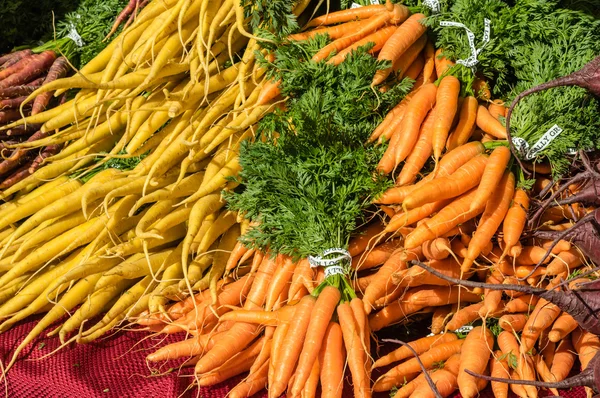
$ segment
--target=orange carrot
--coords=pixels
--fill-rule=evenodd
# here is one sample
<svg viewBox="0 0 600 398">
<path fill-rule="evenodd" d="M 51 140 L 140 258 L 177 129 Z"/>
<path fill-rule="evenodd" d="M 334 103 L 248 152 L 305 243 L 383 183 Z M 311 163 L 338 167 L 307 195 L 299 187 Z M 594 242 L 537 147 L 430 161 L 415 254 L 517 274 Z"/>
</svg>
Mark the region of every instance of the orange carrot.
<svg viewBox="0 0 600 398">
<path fill-rule="evenodd" d="M 482 208 L 476 211 L 470 210 L 470 204 L 475 194 L 475 190 L 470 191 L 457 198 L 424 223 L 420 225 L 406 237 L 404 244 L 405 248 L 410 249 L 422 245 L 423 242 L 436 238 L 443 235 L 451 230 L 456 226 L 465 222 L 476 216 L 484 210 Z"/>
<path fill-rule="evenodd" d="M 231 270 L 235 268 L 238 264 L 239 260 L 247 253 L 249 249 L 245 247 L 242 243 L 238 241 L 235 246 L 231 253 L 226 265 L 226 273 Z"/>
<path fill-rule="evenodd" d="M 398 131 L 402 138 L 398 144 L 393 148 L 394 154 L 394 162 L 392 168 L 396 167 L 400 162 L 404 161 L 413 149 L 415 144 L 418 139 L 420 128 L 427 114 L 433 107 L 436 101 L 436 95 L 437 89 L 434 84 L 429 83 L 422 86 L 409 103 L 407 107 L 406 112 Z M 382 170 L 388 173 L 389 166 L 385 166 Z"/>
<path fill-rule="evenodd" d="M 408 69 L 413 62 L 418 58 L 426 44 L 427 40 L 426 34 L 422 34 L 412 45 L 394 62 L 392 66 L 392 70 L 397 73 L 397 78 L 400 79 L 406 76 Z"/>
<path fill-rule="evenodd" d="M 367 227 L 358 231 L 356 236 L 352 237 L 348 245 L 348 250 L 351 256 L 354 257 L 364 252 L 368 248 L 374 247 L 378 242 L 373 238 L 381 233 L 384 229 L 384 225 L 378 222 L 376 222 L 371 224 Z"/>
<path fill-rule="evenodd" d="M 590 362 L 600 348 L 600 341 L 599 337 L 589 332 L 584 331 L 579 327 L 572 332 L 572 342 L 581 365 L 581 371 L 587 368 Z"/>
<path fill-rule="evenodd" d="M 423 82 L 423 70 L 425 61 L 424 58 L 423 53 L 420 53 L 414 60 L 406 69 L 404 76 L 413 80 L 415 80 L 414 87 L 418 87 L 422 86 Z"/>
<path fill-rule="evenodd" d="M 352 376 L 354 394 L 355 398 L 370 397 L 371 393 L 368 376 L 365 367 L 365 352 L 363 346 L 363 341 L 360 337 L 350 304 L 346 302 L 339 305 L 337 311 L 344 342 L 346 348 L 348 365 Z"/>
<path fill-rule="evenodd" d="M 466 143 L 474 132 L 478 105 L 478 102 L 476 98 L 472 96 L 468 96 L 463 100 L 459 114 L 458 124 L 454 130 L 449 135 L 446 146 L 448 151 L 450 151 Z"/>
<path fill-rule="evenodd" d="M 500 290 L 494 290 L 484 289 L 484 304 L 479 313 L 482 318 L 485 318 L 491 314 L 495 313 L 499 308 L 502 300 L 502 296 L 503 292 Z M 491 275 L 487 277 L 487 283 L 500 284 L 502 279 L 504 279 L 499 276 Z"/>
<path fill-rule="evenodd" d="M 510 378 L 509 372 L 509 368 L 508 364 L 507 359 L 503 356 L 501 351 L 496 351 L 493 356 L 490 360 L 490 372 L 492 377 L 503 378 Z M 507 398 L 509 385 L 505 383 L 497 382 L 491 382 L 491 387 L 495 398 Z"/>
<path fill-rule="evenodd" d="M 377 30 L 372 33 L 348 46 L 329 59 L 327 62 L 334 65 L 337 65 L 344 61 L 351 52 L 370 43 L 375 44 L 368 52 L 373 55 L 382 48 L 385 43 L 395 31 L 397 27 L 393 25 L 390 25 Z M 352 29 L 357 30 L 358 26 Z"/>
<path fill-rule="evenodd" d="M 443 50 L 442 49 L 438 49 L 435 53 L 435 60 L 434 58 L 436 74 L 438 78 L 442 77 L 445 72 L 450 68 L 456 64 L 445 57 L 442 54 Z"/>
<path fill-rule="evenodd" d="M 467 325 L 475 320 L 479 319 L 479 311 L 483 306 L 483 302 L 478 302 L 459 309 L 448 323 L 446 326 L 446 331 L 453 331 L 458 329 L 463 326 Z"/>
<path fill-rule="evenodd" d="M 365 23 L 362 21 L 351 21 L 338 25 L 325 28 L 320 28 L 305 32 L 289 35 L 288 38 L 290 40 L 294 40 L 298 41 L 307 40 L 317 35 L 322 34 L 327 34 L 330 39 L 334 40 L 342 37 L 354 31 Z"/>
<path fill-rule="evenodd" d="M 216 333 L 195 336 L 189 339 L 175 342 L 161 348 L 155 352 L 147 356 L 148 361 L 154 362 L 177 359 L 184 357 L 189 357 L 201 354 L 212 347 L 217 341 L 221 341 L 225 333 Z"/>
<path fill-rule="evenodd" d="M 290 257 L 286 256 L 283 263 L 281 267 L 278 271 L 274 276 L 269 288 L 266 298 L 265 307 L 266 310 L 269 311 L 273 308 L 278 297 L 285 288 L 289 289 L 288 285 L 294 273 L 296 267 L 296 263 L 294 263 Z"/>
<path fill-rule="evenodd" d="M 404 22 L 398 28 L 385 44 L 379 53 L 378 60 L 389 60 L 393 63 L 404 54 L 409 47 L 422 35 L 426 32 L 426 27 L 420 22 L 427 17 L 422 14 L 418 13 L 412 15 Z M 391 73 L 391 68 L 377 71 L 372 82 L 372 86 L 380 85 Z"/>
<path fill-rule="evenodd" d="M 473 86 L 473 90 L 479 98 L 483 100 L 488 101 L 491 99 L 491 94 L 488 82 L 484 79 L 478 76 L 474 79 Z"/>
<path fill-rule="evenodd" d="M 257 325 L 240 322 L 234 324 L 225 334 L 222 341 L 222 344 L 216 345 L 201 358 L 196 365 L 195 370 L 196 373 L 206 373 L 216 368 L 221 365 L 227 360 L 247 346 L 254 338 L 259 328 Z M 275 261 L 263 261 L 258 271 L 244 305 L 244 309 L 259 309 L 264 303 L 267 289 L 273 275 L 275 268 Z"/>
<path fill-rule="evenodd" d="M 267 377 L 269 361 L 265 361 L 257 370 L 256 372 L 251 372 L 249 376 L 237 385 L 229 392 L 228 397 L 233 398 L 246 398 L 252 396 L 266 387 L 267 383 Z"/>
<path fill-rule="evenodd" d="M 394 232 L 400 230 L 401 228 L 411 226 L 420 221 L 425 219 L 443 208 L 451 202 L 450 198 L 426 204 L 417 208 L 406 211 L 400 211 L 393 216 L 385 229 L 386 232 Z"/>
<path fill-rule="evenodd" d="M 467 254 L 460 269 L 464 272 L 469 271 L 473 263 L 481 253 L 485 245 L 490 242 L 504 218 L 507 212 L 514 193 L 515 185 L 514 175 L 506 171 L 492 197 L 489 201 L 486 206 L 478 227 L 472 239 L 469 244 Z M 474 209 L 470 207 L 470 211 L 477 211 L 477 208 Z M 476 191 L 475 196 L 478 196 Z"/>
<path fill-rule="evenodd" d="M 529 208 L 529 198 L 526 192 L 521 189 L 516 189 L 511 206 L 507 213 L 503 223 L 503 238 L 505 245 L 504 253 L 502 255 L 503 258 L 518 242 L 522 233 L 526 220 L 527 212 Z"/>
<path fill-rule="evenodd" d="M 576 359 L 576 352 L 570 339 L 565 339 L 558 343 L 551 365 L 550 372 L 553 374 L 557 381 L 562 381 L 569 375 Z"/>
<path fill-rule="evenodd" d="M 319 295 L 314 305 L 308 326 L 301 353 L 299 357 L 297 366 L 291 391 L 292 396 L 298 395 L 309 378 L 313 367 L 323 343 L 327 328 L 337 305 L 341 297 L 339 290 L 335 287 L 331 286 L 326 286 Z"/>
<path fill-rule="evenodd" d="M 546 268 L 546 275 L 552 275 L 550 276 L 558 275 L 564 272 L 571 272 L 582 265 L 584 260 L 581 252 L 577 248 L 573 248 L 566 251 L 561 252 L 550 262 Z"/>
<path fill-rule="evenodd" d="M 379 129 L 379 128 L 370 136 L 368 142 L 372 142 L 377 140 L 378 144 L 389 141 L 389 144 L 392 145 L 392 139 L 400 126 L 409 103 L 418 91 L 418 89 L 414 89 L 404 97 L 401 102 L 392 109 L 390 119 L 386 117 L 387 123 Z M 393 157 L 393 153 L 391 151 L 389 155 Z M 398 140 L 397 136 L 394 142 Z"/>
<path fill-rule="evenodd" d="M 386 6 L 377 4 L 378 5 L 373 5 L 348 9 L 326 14 L 322 16 L 313 19 L 304 27 L 307 28 L 324 25 L 331 25 L 361 19 L 367 19 L 374 15 L 387 11 Z"/>
<path fill-rule="evenodd" d="M 320 378 L 322 398 L 341 398 L 343 389 L 344 357 L 344 349 L 343 344 L 342 331 L 338 323 L 330 322 L 326 330 L 318 359 L 321 366 Z"/>
<path fill-rule="evenodd" d="M 487 367 L 494 342 L 494 338 L 491 332 L 486 328 L 479 326 L 472 329 L 468 334 L 461 349 L 461 354 L 459 371 L 457 380 L 461 396 L 467 398 L 471 398 L 477 395 L 479 391 L 475 377 L 465 372 L 465 368 L 477 373 L 483 373 Z"/>
<path fill-rule="evenodd" d="M 477 111 L 476 123 L 478 128 L 479 128 L 486 133 L 491 135 L 499 139 L 506 139 L 506 128 L 495 118 L 491 115 L 487 108 L 480 104 Z"/>
<path fill-rule="evenodd" d="M 412 358 L 393 368 L 378 379 L 373 386 L 373 390 L 377 392 L 386 391 L 403 383 L 406 376 L 422 371 L 416 358 Z M 454 341 L 440 344 L 432 348 L 419 356 L 425 368 L 431 368 L 436 362 L 445 361 L 453 355 L 461 351 L 464 340 L 456 340 Z"/>
<path fill-rule="evenodd" d="M 276 98 L 281 93 L 280 80 L 274 81 L 265 81 L 263 84 L 255 105 L 264 105 L 268 103 L 272 100 Z"/>
<path fill-rule="evenodd" d="M 458 339 L 456 335 L 452 333 L 443 333 L 445 334 L 425 337 L 416 340 L 408 343 L 419 355 L 438 345 L 454 341 Z M 411 350 L 405 346 L 400 346 L 400 347 L 375 361 L 373 368 L 383 367 L 395 362 L 399 362 L 414 355 Z"/>
<path fill-rule="evenodd" d="M 352 262 L 352 268 L 356 270 L 363 270 L 375 267 L 384 263 L 389 259 L 394 251 L 401 246 L 401 239 L 394 239 L 377 246 L 371 250 L 363 253 L 362 255 L 353 257 Z"/>
<path fill-rule="evenodd" d="M 310 265 L 307 259 L 301 259 L 297 264 L 294 271 L 289 289 L 289 297 L 292 298 L 305 286 L 310 293 L 313 288 L 313 270 Z M 307 287 L 311 287 L 309 289 Z"/>
<path fill-rule="evenodd" d="M 471 159 L 450 175 L 433 179 L 424 184 L 419 188 L 410 193 L 403 202 L 403 208 L 412 209 L 434 201 L 454 198 L 465 193 L 478 185 L 489 159 L 486 155 L 480 154 Z"/>
<path fill-rule="evenodd" d="M 400 257 L 403 253 L 403 249 L 396 249 L 377 272 L 374 277 L 366 288 L 362 299 L 364 303 L 364 309 L 367 314 L 371 313 L 372 306 L 375 301 L 389 293 L 390 290 L 395 288 L 391 278 L 393 274 L 409 267 L 405 261 L 400 260 Z"/>
<path fill-rule="evenodd" d="M 425 64 L 423 70 L 423 83 L 429 83 L 435 80 L 434 74 L 435 70 L 435 49 L 433 44 L 431 40 L 428 40 L 426 44 L 424 53 L 425 55 Z"/>
<path fill-rule="evenodd" d="M 531 350 L 543 330 L 549 327 L 560 314 L 561 310 L 559 308 L 543 299 L 540 298 L 523 329 L 521 340 L 521 352 L 525 354 Z"/>
<path fill-rule="evenodd" d="M 417 312 L 424 308 L 426 305 L 419 304 L 415 304 L 398 300 L 385 307 L 370 317 L 369 322 L 370 329 L 373 331 L 377 331 L 383 328 L 393 324 L 405 318 L 409 315 Z"/>
<path fill-rule="evenodd" d="M 541 378 L 545 382 L 556 382 L 556 378 L 551 372 L 547 365 L 544 361 L 540 355 L 535 355 L 533 359 L 534 363 L 537 373 Z M 554 395 L 558 396 L 559 394 L 557 388 L 551 388 L 549 389 Z"/>
<path fill-rule="evenodd" d="M 448 75 L 442 79 L 437 90 L 436 99 L 437 104 L 433 129 L 433 136 L 432 143 L 434 160 L 436 165 L 441 155 L 444 148 L 458 108 L 458 98 L 460 91 L 460 81 L 454 76 Z"/>
<path fill-rule="evenodd" d="M 286 322 L 279 325 L 275 330 L 273 336 L 271 347 L 271 353 L 269 362 L 268 377 L 269 384 L 272 384 L 275 378 L 276 365 L 279 361 L 279 357 L 282 351 L 282 346 L 285 338 L 290 326 L 290 322 Z"/>
<path fill-rule="evenodd" d="M 436 276 L 417 266 L 413 266 L 401 275 L 393 275 L 393 282 L 400 286 L 408 286 L 413 287 L 425 285 L 444 286 L 450 286 L 450 283 Z M 460 268 L 458 262 L 453 258 L 448 258 L 441 260 L 435 260 L 429 261 L 428 265 L 435 270 L 445 275 L 460 278 Z"/>
<path fill-rule="evenodd" d="M 481 300 L 480 295 L 464 290 L 457 286 L 451 286 L 447 287 L 443 286 L 444 287 L 425 288 L 418 290 L 407 299 L 408 302 L 415 305 L 422 305 L 423 307 L 430 306 L 437 306 L 451 304 L 458 302 L 459 300 L 465 302 L 477 302 Z"/>
<path fill-rule="evenodd" d="M 488 110 L 493 117 L 499 120 L 501 116 L 502 117 L 505 117 L 507 109 L 504 103 L 504 101 L 500 100 L 493 100 L 488 106 Z"/>
<path fill-rule="evenodd" d="M 281 351 L 277 358 L 275 365 L 275 370 L 274 379 L 269 389 L 270 396 L 278 397 L 285 391 L 289 382 L 300 355 L 311 318 L 311 314 L 316 302 L 315 298 L 311 296 L 305 296 L 298 304 L 289 328 L 282 345 Z"/>
<path fill-rule="evenodd" d="M 448 321 L 451 317 L 457 310 L 457 305 L 448 305 L 444 306 L 438 307 L 433 311 L 432 318 L 430 329 L 432 334 L 436 335 L 444 332 L 445 326 Z"/>
<path fill-rule="evenodd" d="M 511 156 L 511 153 L 509 148 L 505 146 L 499 146 L 493 150 L 489 157 L 489 159 L 478 187 L 476 197 L 475 197 L 471 206 L 474 209 L 485 205 L 488 201 L 496 188 L 500 182 Z"/>
<path fill-rule="evenodd" d="M 503 330 L 511 332 L 518 332 L 522 331 L 527 321 L 528 316 L 523 313 L 519 313 L 515 314 L 506 314 L 500 317 L 498 321 L 498 324 Z"/>
<path fill-rule="evenodd" d="M 450 255 L 450 244 L 449 239 L 442 237 L 429 241 L 425 242 L 422 246 L 423 254 L 428 260 L 442 260 L 446 258 Z"/>
<path fill-rule="evenodd" d="M 434 116 L 436 108 L 434 108 L 427 115 L 421 126 L 418 140 L 403 166 L 396 182 L 398 186 L 409 184 L 414 182 L 418 174 L 425 164 L 432 152 L 433 124 L 436 116 Z"/>
</svg>

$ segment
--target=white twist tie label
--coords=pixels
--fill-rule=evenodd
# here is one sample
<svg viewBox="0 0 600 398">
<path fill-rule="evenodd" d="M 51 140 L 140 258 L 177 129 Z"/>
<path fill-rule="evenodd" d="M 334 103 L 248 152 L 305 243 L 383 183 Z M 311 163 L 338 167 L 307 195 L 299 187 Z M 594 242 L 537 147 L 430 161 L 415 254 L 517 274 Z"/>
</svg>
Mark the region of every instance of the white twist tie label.
<svg viewBox="0 0 600 398">
<path fill-rule="evenodd" d="M 481 46 L 478 48 L 476 48 L 475 43 L 475 36 L 471 30 L 467 28 L 464 24 L 452 21 L 440 21 L 440 26 L 447 27 L 455 27 L 462 28 L 466 31 L 469 46 L 471 51 L 471 55 L 466 59 L 461 59 L 456 61 L 456 63 L 463 65 L 474 70 L 475 72 L 475 67 L 478 63 L 478 57 L 482 50 L 486 46 L 490 39 L 490 27 L 491 21 L 485 17 L 484 22 L 484 32 Z"/>
<path fill-rule="evenodd" d="M 363 5 L 356 3 L 352 3 L 350 9 L 353 9 L 362 7 Z M 380 4 L 379 0 L 370 0 L 370 4 L 373 5 L 378 5 Z"/>
<path fill-rule="evenodd" d="M 531 148 L 525 139 L 518 137 L 513 137 L 512 140 L 513 144 L 521 155 L 525 160 L 531 160 L 535 158 L 542 151 L 557 137 L 558 137 L 563 130 L 562 128 L 555 124 L 549 129 L 544 134 Z"/>
<path fill-rule="evenodd" d="M 440 4 L 438 0 L 424 0 L 423 3 L 423 5 L 429 8 L 434 13 L 439 13 L 441 10 Z"/>
<path fill-rule="evenodd" d="M 345 260 L 351 262 L 352 258 L 350 254 L 347 250 L 340 248 L 332 248 L 324 251 L 321 255 L 313 256 L 308 256 L 309 263 L 312 269 L 320 266 L 327 267 L 333 266 Z M 322 258 L 330 254 L 340 254 L 337 257 L 329 259 Z"/>
<path fill-rule="evenodd" d="M 65 36 L 67 37 L 73 41 L 79 48 L 83 47 L 84 43 L 82 38 L 78 33 L 74 24 L 71 21 L 69 28 L 69 33 Z"/>
<path fill-rule="evenodd" d="M 337 265 L 333 265 L 335 266 L 329 266 L 324 268 L 324 274 L 325 278 L 327 278 L 333 275 L 341 274 L 342 275 L 346 274 L 344 267 Z"/>
</svg>

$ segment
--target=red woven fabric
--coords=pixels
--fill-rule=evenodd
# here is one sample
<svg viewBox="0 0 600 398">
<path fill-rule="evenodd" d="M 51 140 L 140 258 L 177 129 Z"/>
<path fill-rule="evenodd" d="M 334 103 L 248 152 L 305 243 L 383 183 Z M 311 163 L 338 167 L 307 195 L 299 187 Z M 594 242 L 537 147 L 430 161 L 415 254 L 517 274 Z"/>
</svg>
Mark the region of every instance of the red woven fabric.
<svg viewBox="0 0 600 398">
<path fill-rule="evenodd" d="M 84 398 L 92 397 L 163 398 L 191 397 L 222 398 L 226 396 L 229 390 L 241 380 L 241 376 L 219 385 L 208 388 L 198 388 L 187 389 L 194 379 L 190 376 L 192 369 L 185 369 L 158 376 L 160 372 L 166 372 L 173 363 L 148 366 L 144 356 L 163 345 L 181 338 L 181 336 L 161 337 L 149 337 L 148 333 L 127 331 L 116 333 L 99 341 L 86 345 L 71 345 L 44 359 L 40 358 L 56 349 L 60 344 L 57 338 L 50 338 L 43 336 L 37 339 L 22 352 L 19 359 L 8 373 L 6 383 L 0 383 L 0 395 L 6 393 L 9 398 Z M 7 332 L 0 334 L 0 359 L 4 365 L 9 361 L 14 349 L 33 327 L 38 317 L 18 324 Z M 564 391 L 562 396 L 566 398 L 581 398 L 585 396 L 582 388 L 571 391 Z M 344 388 L 344 398 L 353 396 L 351 386 Z M 481 394 L 481 398 L 492 398 L 489 388 Z M 256 395 L 257 398 L 266 398 L 266 390 Z M 389 394 L 380 394 L 376 397 L 387 398 Z M 452 398 L 459 398 L 458 394 Z"/>
</svg>

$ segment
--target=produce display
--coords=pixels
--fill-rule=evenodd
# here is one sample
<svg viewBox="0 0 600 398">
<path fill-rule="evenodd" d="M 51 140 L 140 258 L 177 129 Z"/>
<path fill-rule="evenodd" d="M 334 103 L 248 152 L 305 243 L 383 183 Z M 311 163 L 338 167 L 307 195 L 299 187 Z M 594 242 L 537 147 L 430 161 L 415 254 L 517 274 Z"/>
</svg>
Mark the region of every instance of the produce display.
<svg viewBox="0 0 600 398">
<path fill-rule="evenodd" d="M 193 368 L 193 384 L 204 388 L 230 382 L 229 396 L 369 397 L 380 392 L 397 398 L 495 395 L 534 398 L 577 387 L 581 397 L 599 394 L 600 344 L 598 276 L 600 107 L 600 21 L 596 2 L 468 0 L 357 2 L 332 4 L 307 0 L 154 0 L 84 1 L 58 25 L 60 34 L 41 45 L 18 49 L 0 57 L 0 296 L 0 333 L 36 314 L 41 317 L 0 364 L 1 378 L 10 383 L 11 367 L 25 357 L 26 349 L 40 334 L 56 335 L 62 346 L 90 343 L 125 326 L 173 341 L 145 354 L 150 365 Z"/>
</svg>

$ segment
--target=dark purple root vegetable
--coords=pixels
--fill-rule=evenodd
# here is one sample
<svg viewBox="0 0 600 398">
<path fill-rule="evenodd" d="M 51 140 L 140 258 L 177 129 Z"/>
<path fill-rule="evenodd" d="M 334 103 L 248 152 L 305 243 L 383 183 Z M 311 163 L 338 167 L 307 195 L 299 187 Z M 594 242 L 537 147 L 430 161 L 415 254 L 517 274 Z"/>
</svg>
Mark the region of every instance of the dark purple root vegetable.
<svg viewBox="0 0 600 398">
<path fill-rule="evenodd" d="M 64 77 L 68 72 L 69 68 L 69 64 L 65 57 L 59 56 L 54 62 L 50 68 L 43 83 L 43 84 L 47 84 L 60 78 Z M 31 114 L 34 115 L 39 113 L 45 110 L 50 102 L 53 96 L 54 91 L 43 93 L 37 96 L 34 101 L 32 106 L 32 110 Z"/>
<path fill-rule="evenodd" d="M 593 389 L 596 394 L 600 391 L 600 350 L 591 360 L 587 368 L 577 375 L 570 377 L 558 382 L 547 382 L 524 380 L 507 379 L 488 376 L 476 373 L 466 369 L 464 370 L 470 375 L 490 381 L 512 384 L 517 384 L 534 386 L 544 388 L 548 388 L 567 389 L 577 387 L 588 387 Z M 593 398 L 599 397 L 597 395 Z"/>
<path fill-rule="evenodd" d="M 40 129 L 41 125 L 42 124 L 25 124 L 10 129 L 3 132 L 8 136 L 14 137 L 21 136 L 25 136 L 30 135 L 34 133 Z"/>
<path fill-rule="evenodd" d="M 32 174 L 42 165 L 45 159 L 58 153 L 62 147 L 62 145 L 52 145 L 45 148 L 33 161 L 29 168 L 29 173 Z"/>
<path fill-rule="evenodd" d="M 428 266 L 418 261 L 412 261 L 412 263 L 421 267 L 435 276 L 454 284 L 474 288 L 480 288 L 484 289 L 514 291 L 535 295 L 548 301 L 555 305 L 573 317 L 583 329 L 595 334 L 600 334 L 600 280 L 596 280 L 578 284 L 576 290 L 569 289 L 562 291 L 556 289 L 548 290 L 540 288 L 535 288 L 527 285 L 505 284 L 492 284 L 458 279 L 447 276 Z"/>
<path fill-rule="evenodd" d="M 27 97 L 26 96 L 23 96 L 19 97 L 0 100 L 0 110 L 13 109 L 18 109 Z"/>
<path fill-rule="evenodd" d="M 388 342 L 393 343 L 400 344 L 408 348 L 412 353 L 417 360 L 418 363 L 422 370 L 424 376 L 429 386 L 433 392 L 436 398 L 442 398 L 440 393 L 432 379 L 427 369 L 424 365 L 418 354 L 414 349 L 414 348 L 407 343 L 403 341 L 395 339 L 382 339 L 383 342 Z"/>
<path fill-rule="evenodd" d="M 26 50 L 23 50 L 7 54 L 1 57 L 0 58 L 0 63 L 1 69 L 4 69 L 14 64 L 25 57 L 33 54 L 32 50 L 28 49 L 24 49 Z"/>
<path fill-rule="evenodd" d="M 12 170 L 19 165 L 23 164 L 23 159 L 32 157 L 28 154 L 33 153 L 27 149 L 20 148 L 15 150 L 12 154 L 1 162 L 0 163 L 0 175 L 6 174 L 7 172 Z M 42 133 L 40 130 L 28 138 L 27 142 L 31 142 L 40 139 L 45 138 L 49 133 Z"/>
<path fill-rule="evenodd" d="M 546 90 L 550 88 L 562 86 L 578 86 L 586 89 L 596 96 L 600 96 L 600 55 L 591 61 L 578 71 L 566 76 L 558 78 L 531 88 L 522 92 L 514 99 L 509 108 L 506 117 L 506 129 L 508 142 L 512 153 L 525 173 L 530 176 L 530 172 L 524 169 L 518 155 L 513 143 L 510 131 L 510 121 L 513 110 L 520 100 L 529 95 L 538 92 Z"/>
<path fill-rule="evenodd" d="M 4 190 L 19 182 L 30 175 L 32 174 L 29 171 L 32 162 L 29 162 L 20 168 L 0 183 L 0 190 Z"/>
<path fill-rule="evenodd" d="M 13 98 L 23 96 L 27 96 L 33 92 L 42 85 L 44 78 L 42 77 L 31 82 L 26 85 L 14 86 L 5 88 L 0 90 L 0 98 Z"/>
</svg>

